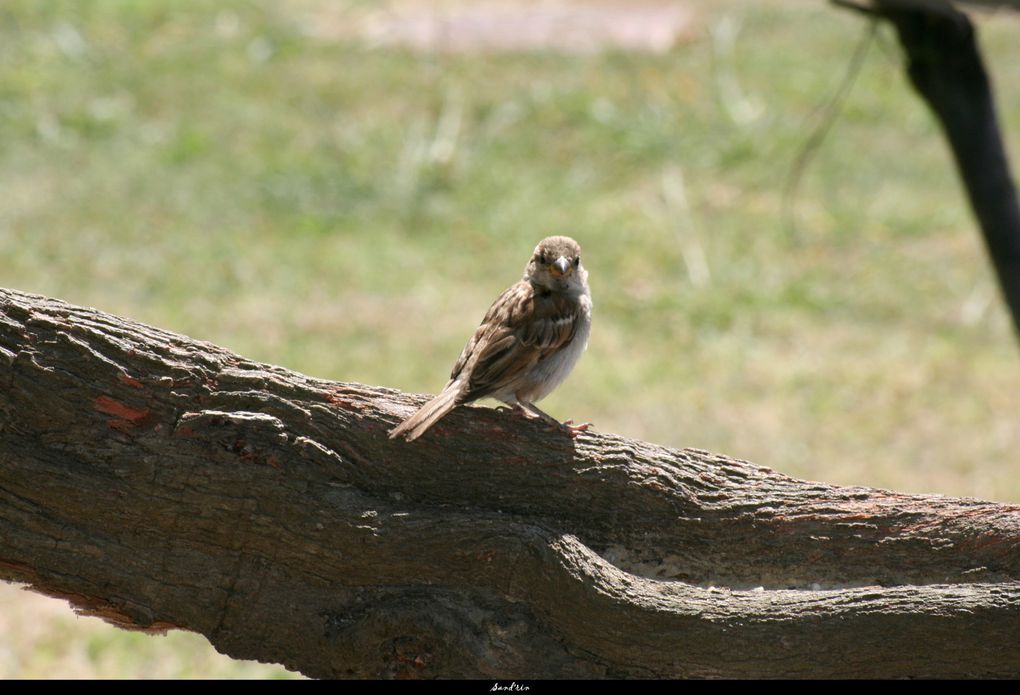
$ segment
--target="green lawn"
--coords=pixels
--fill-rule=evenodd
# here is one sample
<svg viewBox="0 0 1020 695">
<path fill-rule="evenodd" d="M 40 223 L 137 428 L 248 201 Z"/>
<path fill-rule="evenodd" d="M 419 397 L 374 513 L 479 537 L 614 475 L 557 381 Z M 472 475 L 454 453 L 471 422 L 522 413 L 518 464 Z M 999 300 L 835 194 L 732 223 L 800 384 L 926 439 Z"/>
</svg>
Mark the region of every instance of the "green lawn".
<svg viewBox="0 0 1020 695">
<path fill-rule="evenodd" d="M 562 419 L 594 422 L 597 429 L 671 445 L 711 449 L 814 480 L 1020 501 L 1020 353 L 940 132 L 920 101 L 907 88 L 894 35 L 882 31 L 832 132 L 809 166 L 796 203 L 798 229 L 788 229 L 782 214 L 782 185 L 821 105 L 837 86 L 865 26 L 860 18 L 821 2 L 699 2 L 698 29 L 669 54 L 424 55 L 369 47 L 307 27 L 354 21 L 378 6 L 367 2 L 45 2 L 4 0 L 0 10 L 0 284 L 87 304 L 227 346 L 249 357 L 322 377 L 435 393 L 492 298 L 518 278 L 534 244 L 549 233 L 569 233 L 583 244 L 596 310 L 591 344 L 574 374 L 542 407 Z M 1020 151 L 1020 18 L 1004 14 L 980 18 L 981 32 L 1013 153 Z M 64 674 L 47 649 L 19 646 L 17 620 L 34 621 L 12 605 L 3 614 L 16 625 L 0 634 L 0 676 Z M 89 626 L 94 667 L 73 674 L 115 676 L 108 659 L 125 659 L 124 674 L 143 675 L 129 658 L 154 639 Z M 205 657 L 184 658 L 195 667 L 152 675 L 265 675 L 251 670 L 205 670 Z M 718 37 L 723 16 L 740 29 L 732 53 Z"/>
</svg>

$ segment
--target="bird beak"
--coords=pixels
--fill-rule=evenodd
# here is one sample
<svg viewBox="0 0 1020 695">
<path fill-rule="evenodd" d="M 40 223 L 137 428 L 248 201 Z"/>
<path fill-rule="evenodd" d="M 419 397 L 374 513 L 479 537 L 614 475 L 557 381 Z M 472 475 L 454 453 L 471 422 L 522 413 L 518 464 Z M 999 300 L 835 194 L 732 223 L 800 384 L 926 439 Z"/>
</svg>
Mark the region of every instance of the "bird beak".
<svg viewBox="0 0 1020 695">
<path fill-rule="evenodd" d="M 554 276 L 561 277 L 567 274 L 571 270 L 571 266 L 568 260 L 565 257 L 561 256 L 552 264 L 551 270 Z"/>
</svg>

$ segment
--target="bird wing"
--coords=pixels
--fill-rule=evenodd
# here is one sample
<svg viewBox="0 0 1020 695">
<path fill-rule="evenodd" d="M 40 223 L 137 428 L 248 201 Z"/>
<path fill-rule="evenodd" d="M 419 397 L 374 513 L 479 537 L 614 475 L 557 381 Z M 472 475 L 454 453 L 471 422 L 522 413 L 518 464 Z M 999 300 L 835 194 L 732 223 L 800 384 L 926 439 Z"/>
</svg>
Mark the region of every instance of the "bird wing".
<svg viewBox="0 0 1020 695">
<path fill-rule="evenodd" d="M 461 402 L 475 400 L 500 391 L 531 370 L 537 363 L 569 344 L 576 332 L 581 313 L 577 301 L 561 294 L 538 291 L 532 283 L 523 280 L 507 290 L 493 303 L 478 329 L 469 341 L 451 372 L 451 383 L 460 379 L 463 384 Z"/>
</svg>

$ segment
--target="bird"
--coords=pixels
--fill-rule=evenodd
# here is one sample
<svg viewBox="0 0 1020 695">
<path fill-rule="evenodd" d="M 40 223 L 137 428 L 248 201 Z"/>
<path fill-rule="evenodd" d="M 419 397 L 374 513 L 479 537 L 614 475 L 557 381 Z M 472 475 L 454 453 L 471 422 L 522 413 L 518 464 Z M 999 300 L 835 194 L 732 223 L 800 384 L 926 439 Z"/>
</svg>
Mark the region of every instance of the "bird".
<svg viewBox="0 0 1020 695">
<path fill-rule="evenodd" d="M 494 301 L 453 367 L 449 381 L 439 394 L 389 432 L 390 440 L 405 434 L 407 442 L 417 439 L 456 406 L 489 397 L 500 401 L 529 418 L 539 418 L 551 425 L 565 430 L 571 437 L 588 428 L 588 424 L 573 426 L 571 419 L 562 424 L 534 405 L 565 380 L 587 347 L 591 327 L 592 305 L 587 272 L 581 262 L 581 247 L 575 240 L 566 236 L 550 236 L 538 243 L 526 266 L 521 280 L 507 289 Z"/>
</svg>

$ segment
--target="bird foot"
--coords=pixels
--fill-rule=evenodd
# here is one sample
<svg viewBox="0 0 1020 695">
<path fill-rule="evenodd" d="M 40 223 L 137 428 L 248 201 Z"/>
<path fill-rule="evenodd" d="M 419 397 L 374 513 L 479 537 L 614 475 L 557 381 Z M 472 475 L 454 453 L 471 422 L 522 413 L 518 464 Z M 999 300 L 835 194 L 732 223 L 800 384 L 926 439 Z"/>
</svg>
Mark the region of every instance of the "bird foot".
<svg viewBox="0 0 1020 695">
<path fill-rule="evenodd" d="M 541 416 L 533 412 L 518 404 L 506 408 L 518 414 L 526 419 L 531 420 L 542 419 Z"/>
<path fill-rule="evenodd" d="M 526 419 L 531 420 L 539 420 L 545 422 L 547 426 L 547 431 L 554 432 L 564 432 L 572 439 L 576 438 L 579 433 L 586 431 L 592 426 L 592 423 L 583 423 L 578 425 L 574 425 L 572 420 L 568 420 L 562 423 L 539 410 L 536 412 L 518 404 L 511 406 L 503 406 L 496 408 L 500 410 L 511 410 L 518 413 Z"/>
<path fill-rule="evenodd" d="M 572 420 L 568 420 L 558 425 L 559 429 L 567 434 L 571 439 L 575 439 L 579 433 L 587 431 L 592 425 L 592 423 L 583 423 L 578 425 L 574 425 Z"/>
</svg>

